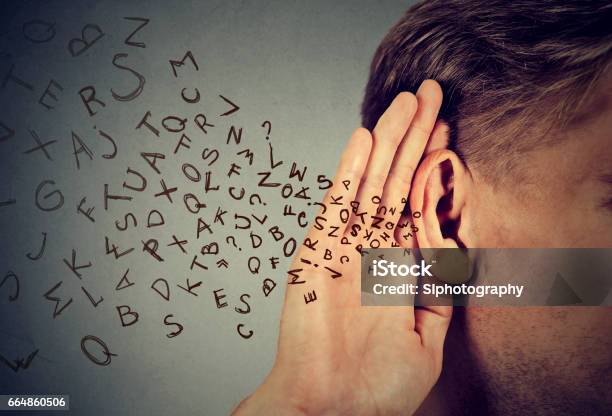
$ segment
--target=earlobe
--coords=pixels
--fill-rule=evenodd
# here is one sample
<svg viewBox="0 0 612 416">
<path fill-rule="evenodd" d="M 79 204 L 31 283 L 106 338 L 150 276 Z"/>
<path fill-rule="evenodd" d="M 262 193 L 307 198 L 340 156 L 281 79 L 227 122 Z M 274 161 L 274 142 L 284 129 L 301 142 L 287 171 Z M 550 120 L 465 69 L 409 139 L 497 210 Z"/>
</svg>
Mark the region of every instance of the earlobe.
<svg viewBox="0 0 612 416">
<path fill-rule="evenodd" d="M 450 248 L 465 247 L 467 242 L 462 239 L 466 237 L 466 232 L 462 232 L 461 228 L 467 229 L 469 225 L 465 216 L 465 208 L 470 187 L 471 179 L 463 163 L 455 153 L 446 149 L 438 149 L 430 152 L 421 162 L 415 175 L 410 195 L 410 208 L 413 213 L 418 211 L 422 214 L 418 217 L 413 215 L 412 221 L 419 230 L 416 235 L 419 247 L 424 248 Z"/>
</svg>

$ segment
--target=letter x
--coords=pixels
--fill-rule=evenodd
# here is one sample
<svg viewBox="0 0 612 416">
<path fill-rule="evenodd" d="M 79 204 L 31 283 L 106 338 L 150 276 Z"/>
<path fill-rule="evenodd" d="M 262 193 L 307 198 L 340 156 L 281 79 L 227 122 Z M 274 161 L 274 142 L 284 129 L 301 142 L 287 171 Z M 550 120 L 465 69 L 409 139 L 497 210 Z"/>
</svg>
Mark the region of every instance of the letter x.
<svg viewBox="0 0 612 416">
<path fill-rule="evenodd" d="M 159 193 L 155 194 L 155 198 L 160 196 L 165 195 L 172 204 L 174 202 L 173 201 L 170 194 L 174 192 L 178 189 L 177 187 L 171 188 L 167 188 L 167 186 L 164 180 L 162 178 L 160 182 L 160 183 L 162 187 L 163 191 Z"/>
<path fill-rule="evenodd" d="M 50 145 L 58 141 L 56 140 L 52 140 L 45 143 L 41 143 L 41 141 L 39 137 L 35 131 L 33 130 L 29 130 L 30 133 L 34 140 L 38 145 L 38 146 L 32 148 L 24 152 L 24 154 L 29 154 L 34 152 L 38 150 L 42 150 L 48 160 L 53 160 L 46 148 L 46 146 Z"/>
</svg>

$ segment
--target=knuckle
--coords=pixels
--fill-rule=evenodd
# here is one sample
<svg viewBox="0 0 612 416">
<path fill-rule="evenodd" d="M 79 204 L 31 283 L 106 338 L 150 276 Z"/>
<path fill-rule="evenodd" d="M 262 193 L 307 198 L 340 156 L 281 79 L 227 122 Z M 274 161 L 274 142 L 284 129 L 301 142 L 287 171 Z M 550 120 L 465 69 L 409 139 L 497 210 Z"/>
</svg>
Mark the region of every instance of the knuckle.
<svg viewBox="0 0 612 416">
<path fill-rule="evenodd" d="M 398 185 L 403 187 L 410 186 L 415 168 L 414 164 L 406 163 L 401 166 L 397 166 L 397 168 L 391 171 L 389 175 L 390 181 L 393 181 L 394 185 Z"/>
<path fill-rule="evenodd" d="M 381 174 L 376 174 L 370 175 L 362 179 L 362 185 L 366 191 L 378 190 L 382 189 L 387 179 L 387 175 Z"/>
<path fill-rule="evenodd" d="M 427 136 L 431 133 L 431 129 L 424 125 L 425 124 L 420 123 L 416 120 L 410 127 L 410 129 L 423 135 Z"/>
<path fill-rule="evenodd" d="M 346 169 L 340 172 L 338 176 L 333 183 L 333 187 L 329 189 L 338 188 L 344 188 L 343 182 L 347 180 L 351 182 L 352 185 L 356 180 L 360 179 L 360 173 L 355 170 Z"/>
<path fill-rule="evenodd" d="M 395 121 L 394 122 L 390 122 L 383 126 L 376 128 L 374 132 L 374 138 L 375 142 L 383 142 L 393 147 L 398 145 L 404 135 L 401 131 L 402 127 L 401 122 Z"/>
</svg>

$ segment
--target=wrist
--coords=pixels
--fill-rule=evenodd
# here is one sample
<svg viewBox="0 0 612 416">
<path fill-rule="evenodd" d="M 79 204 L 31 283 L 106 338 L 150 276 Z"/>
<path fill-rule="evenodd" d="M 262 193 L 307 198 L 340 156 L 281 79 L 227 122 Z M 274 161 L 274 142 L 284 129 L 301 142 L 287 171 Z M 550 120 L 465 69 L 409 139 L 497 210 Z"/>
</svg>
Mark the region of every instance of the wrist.
<svg viewBox="0 0 612 416">
<path fill-rule="evenodd" d="M 282 389 L 274 387 L 271 381 L 267 380 L 262 384 L 253 393 L 242 401 L 235 409 L 232 413 L 232 416 L 246 416 L 268 414 L 304 416 L 307 414 L 293 404 L 290 396 L 284 393 Z"/>
</svg>

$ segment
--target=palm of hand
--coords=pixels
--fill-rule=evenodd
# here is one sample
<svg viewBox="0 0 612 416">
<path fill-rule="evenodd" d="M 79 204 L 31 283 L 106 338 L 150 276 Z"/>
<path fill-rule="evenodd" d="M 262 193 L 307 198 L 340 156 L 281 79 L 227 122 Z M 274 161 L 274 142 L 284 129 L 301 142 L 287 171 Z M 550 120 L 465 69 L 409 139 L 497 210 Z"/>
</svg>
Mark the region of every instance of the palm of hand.
<svg viewBox="0 0 612 416">
<path fill-rule="evenodd" d="M 341 160 L 332 186 L 328 191 L 312 228 L 294 259 L 289 275 L 281 324 L 276 362 L 267 379 L 253 396 L 257 413 L 267 406 L 282 406 L 285 413 L 312 414 L 403 414 L 415 412 L 437 379 L 441 369 L 443 345 L 451 314 L 450 308 L 436 307 L 415 310 L 413 306 L 361 307 L 360 273 L 361 251 L 370 248 L 399 247 L 417 247 L 414 235 L 406 239 L 401 229 L 410 221 L 410 213 L 402 213 L 410 187 L 412 177 L 432 133 L 442 99 L 439 85 L 433 81 L 425 81 L 415 96 L 409 93 L 399 94 L 380 119 L 372 134 L 364 129 L 358 129 L 353 135 Z"/>
</svg>

